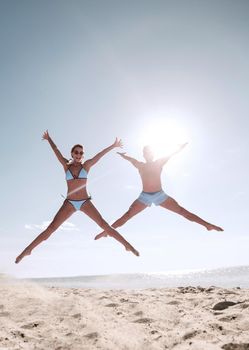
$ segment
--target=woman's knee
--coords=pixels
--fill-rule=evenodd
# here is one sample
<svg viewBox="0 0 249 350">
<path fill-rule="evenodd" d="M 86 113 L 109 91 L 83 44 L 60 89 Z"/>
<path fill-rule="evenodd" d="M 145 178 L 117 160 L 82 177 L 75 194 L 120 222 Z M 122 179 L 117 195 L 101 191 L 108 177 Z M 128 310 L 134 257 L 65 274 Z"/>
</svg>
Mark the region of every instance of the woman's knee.
<svg viewBox="0 0 249 350">
<path fill-rule="evenodd" d="M 41 241 L 43 241 L 47 240 L 54 231 L 49 229 L 49 226 L 47 229 L 40 234 L 37 238 L 38 239 Z"/>
<path fill-rule="evenodd" d="M 60 225 L 61 224 L 59 224 L 54 221 L 52 221 L 44 232 L 44 233 L 48 234 L 49 237 L 50 235 L 50 234 L 57 230 Z"/>
<path fill-rule="evenodd" d="M 41 236 L 43 237 L 41 237 L 43 241 L 47 240 L 53 232 L 51 232 L 45 231 Z"/>
</svg>

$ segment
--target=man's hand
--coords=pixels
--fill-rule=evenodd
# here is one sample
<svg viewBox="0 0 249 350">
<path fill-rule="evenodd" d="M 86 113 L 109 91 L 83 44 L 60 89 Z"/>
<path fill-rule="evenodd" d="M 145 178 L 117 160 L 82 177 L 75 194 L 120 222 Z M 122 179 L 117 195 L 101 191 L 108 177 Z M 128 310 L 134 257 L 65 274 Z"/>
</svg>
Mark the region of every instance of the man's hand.
<svg viewBox="0 0 249 350">
<path fill-rule="evenodd" d="M 123 157 L 126 155 L 126 152 L 115 152 L 118 154 Z"/>
<path fill-rule="evenodd" d="M 188 142 L 185 143 L 180 145 L 179 144 L 179 149 L 182 149 L 188 145 Z"/>
</svg>

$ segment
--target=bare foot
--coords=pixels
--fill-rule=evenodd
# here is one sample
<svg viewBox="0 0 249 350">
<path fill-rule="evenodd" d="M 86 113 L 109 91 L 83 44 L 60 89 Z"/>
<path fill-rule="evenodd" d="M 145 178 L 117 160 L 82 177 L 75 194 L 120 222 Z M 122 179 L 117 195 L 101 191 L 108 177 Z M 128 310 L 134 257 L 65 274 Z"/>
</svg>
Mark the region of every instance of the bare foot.
<svg viewBox="0 0 249 350">
<path fill-rule="evenodd" d="M 99 234 L 95 236 L 94 240 L 97 240 L 103 237 L 108 237 L 108 234 L 104 231 Z"/>
<path fill-rule="evenodd" d="M 128 246 L 125 246 L 126 251 L 131 251 L 134 255 L 139 256 L 140 256 L 139 252 L 134 248 L 130 245 L 126 245 Z"/>
<path fill-rule="evenodd" d="M 208 231 L 213 230 L 220 231 L 224 231 L 222 228 L 211 224 L 208 224 L 206 227 Z"/>
<path fill-rule="evenodd" d="M 133 248 L 131 251 L 134 255 L 139 256 L 140 256 L 139 252 L 135 249 Z"/>
<path fill-rule="evenodd" d="M 15 263 L 17 264 L 26 256 L 31 255 L 31 251 L 29 250 L 25 250 L 16 258 Z"/>
<path fill-rule="evenodd" d="M 125 248 L 127 251 L 131 251 L 134 255 L 139 256 L 139 252 L 128 242 L 117 232 L 114 230 L 113 230 L 108 233 L 104 231 L 99 234 L 95 237 L 95 240 L 101 238 L 101 237 L 105 237 L 109 236 L 115 239 L 121 243 Z"/>
</svg>

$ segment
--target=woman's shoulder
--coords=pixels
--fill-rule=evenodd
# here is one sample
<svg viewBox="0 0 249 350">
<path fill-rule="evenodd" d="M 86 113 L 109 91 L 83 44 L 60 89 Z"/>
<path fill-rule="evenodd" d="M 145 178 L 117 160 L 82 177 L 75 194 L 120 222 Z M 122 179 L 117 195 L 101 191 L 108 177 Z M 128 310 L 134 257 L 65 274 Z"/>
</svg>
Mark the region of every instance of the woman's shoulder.
<svg viewBox="0 0 249 350">
<path fill-rule="evenodd" d="M 70 158 L 69 160 L 65 158 L 64 157 L 65 163 L 65 168 L 64 166 L 65 171 L 69 170 L 69 168 L 70 168 L 72 164 L 72 160 Z"/>
<path fill-rule="evenodd" d="M 91 166 L 91 160 L 89 159 L 81 163 L 82 168 L 88 172 L 90 170 Z"/>
</svg>

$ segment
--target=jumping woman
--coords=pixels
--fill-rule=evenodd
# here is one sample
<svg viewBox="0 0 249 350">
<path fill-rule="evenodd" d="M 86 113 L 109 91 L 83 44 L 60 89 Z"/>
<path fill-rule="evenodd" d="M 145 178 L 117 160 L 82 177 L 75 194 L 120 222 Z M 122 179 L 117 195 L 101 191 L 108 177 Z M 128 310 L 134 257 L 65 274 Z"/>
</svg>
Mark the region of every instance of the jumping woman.
<svg viewBox="0 0 249 350">
<path fill-rule="evenodd" d="M 137 256 L 139 256 L 138 251 L 133 247 L 113 228 L 104 220 L 93 204 L 89 195 L 88 195 L 86 187 L 87 183 L 88 174 L 92 166 L 96 164 L 106 153 L 117 147 L 122 147 L 122 142 L 116 138 L 114 143 L 97 154 L 93 158 L 83 161 L 84 157 L 84 149 L 82 145 L 78 144 L 72 147 L 71 154 L 72 160 L 68 161 L 61 153 L 56 146 L 47 131 L 45 131 L 42 138 L 48 141 L 57 158 L 64 168 L 68 188 L 67 197 L 52 221 L 47 228 L 47 229 L 37 236 L 23 251 L 16 259 L 15 263 L 18 263 L 26 256 L 31 254 L 32 250 L 42 242 L 50 237 L 51 234 L 63 224 L 74 212 L 78 210 L 86 214 L 93 220 L 109 235 L 113 237 L 123 245 L 127 251 L 130 251 Z"/>
</svg>

